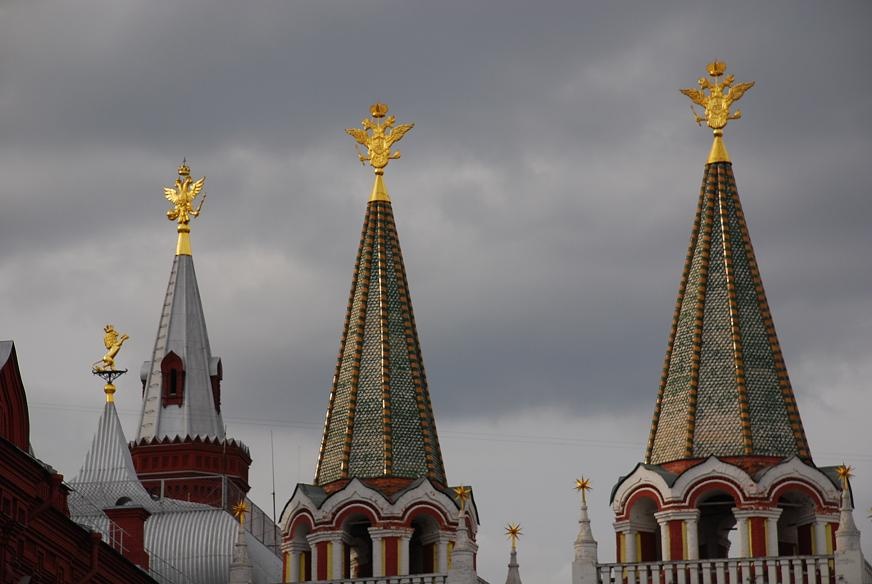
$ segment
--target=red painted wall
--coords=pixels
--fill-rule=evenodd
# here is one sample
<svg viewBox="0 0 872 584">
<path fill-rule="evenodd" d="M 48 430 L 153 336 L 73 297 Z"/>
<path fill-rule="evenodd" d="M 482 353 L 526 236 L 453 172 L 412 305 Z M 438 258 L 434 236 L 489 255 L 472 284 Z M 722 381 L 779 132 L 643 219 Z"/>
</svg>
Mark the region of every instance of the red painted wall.
<svg viewBox="0 0 872 584">
<path fill-rule="evenodd" d="M 385 576 L 394 576 L 398 575 L 399 569 L 399 558 L 398 551 L 399 540 L 395 537 L 384 537 L 385 549 L 384 553 L 385 561 Z"/>
<path fill-rule="evenodd" d="M 669 520 L 670 547 L 670 560 L 684 560 L 683 525 L 683 520 Z"/>
<path fill-rule="evenodd" d="M 749 524 L 751 536 L 751 542 L 752 546 L 751 553 L 752 557 L 764 557 L 767 555 L 766 544 L 766 538 L 765 519 L 760 517 L 751 517 L 749 520 Z"/>
</svg>

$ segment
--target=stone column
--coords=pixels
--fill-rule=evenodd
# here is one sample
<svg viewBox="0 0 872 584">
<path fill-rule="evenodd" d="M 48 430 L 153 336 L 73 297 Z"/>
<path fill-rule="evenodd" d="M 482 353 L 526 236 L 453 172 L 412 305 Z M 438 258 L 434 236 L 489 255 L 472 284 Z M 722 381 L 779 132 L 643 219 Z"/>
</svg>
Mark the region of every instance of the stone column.
<svg viewBox="0 0 872 584">
<path fill-rule="evenodd" d="M 309 546 L 304 542 L 295 542 L 293 541 L 289 544 L 282 547 L 289 554 L 289 582 L 295 583 L 300 581 L 301 561 L 302 554 Z"/>
<path fill-rule="evenodd" d="M 385 529 L 369 527 L 368 530 L 372 543 L 372 576 L 377 578 L 378 577 L 384 577 L 383 539 Z"/>
<path fill-rule="evenodd" d="M 344 555 L 345 533 L 337 533 L 339 534 L 334 534 L 330 541 L 332 557 L 332 579 L 344 579 Z"/>
<path fill-rule="evenodd" d="M 313 580 L 319 580 L 328 578 L 326 574 L 323 575 L 318 573 L 319 559 L 319 555 L 318 543 L 321 542 L 326 541 L 333 535 L 329 533 L 316 533 L 306 536 L 306 538 L 311 552 L 312 574 Z"/>
<path fill-rule="evenodd" d="M 663 561 L 690 560 L 696 560 L 699 556 L 699 548 L 698 527 L 699 509 L 677 511 L 664 511 L 653 514 L 660 528 L 661 538 L 661 554 Z M 683 532 L 687 538 L 681 542 L 682 557 L 673 557 L 670 524 L 673 520 L 683 522 Z"/>
<path fill-rule="evenodd" d="M 440 532 L 436 543 L 437 553 L 437 560 L 435 568 L 438 573 L 444 574 L 448 572 L 448 567 L 449 545 L 452 536 L 448 533 Z"/>
<path fill-rule="evenodd" d="M 655 518 L 657 518 L 661 537 L 661 559 L 668 562 L 671 558 L 670 538 L 669 529 L 669 521 L 668 517 L 663 517 L 663 513 L 655 513 Z"/>
<path fill-rule="evenodd" d="M 814 552 L 816 554 L 826 554 L 829 547 L 827 543 L 827 526 L 833 519 L 829 516 L 815 516 L 813 524 Z M 839 522 L 836 518 L 834 522 Z"/>
<path fill-rule="evenodd" d="M 763 516 L 766 520 L 766 556 L 772 557 L 779 555 L 778 542 L 778 520 L 782 514 L 783 510 L 779 508 L 772 509 L 758 512 L 756 516 Z"/>
<path fill-rule="evenodd" d="M 685 520 L 687 539 L 687 560 L 699 560 L 698 522 L 699 512 L 698 510 L 694 510 L 691 516 L 687 517 Z"/>
<path fill-rule="evenodd" d="M 746 558 L 750 556 L 750 550 L 748 532 L 748 516 L 754 512 L 737 508 L 733 508 L 732 511 L 737 523 L 737 530 L 740 548 L 740 556 L 738 557 Z"/>
<path fill-rule="evenodd" d="M 755 541 L 755 546 L 758 550 L 765 549 L 765 554 L 756 555 L 778 556 L 777 525 L 777 521 L 783 511 L 779 508 L 765 509 L 745 509 L 733 508 L 733 513 L 737 523 L 741 546 L 741 557 L 751 557 L 755 555 L 749 544 L 749 533 L 752 518 L 765 521 L 764 538 L 763 547 Z"/>
<path fill-rule="evenodd" d="M 398 540 L 398 575 L 404 576 L 409 574 L 409 545 L 414 531 L 414 529 L 403 529 L 397 530 Z"/>
</svg>

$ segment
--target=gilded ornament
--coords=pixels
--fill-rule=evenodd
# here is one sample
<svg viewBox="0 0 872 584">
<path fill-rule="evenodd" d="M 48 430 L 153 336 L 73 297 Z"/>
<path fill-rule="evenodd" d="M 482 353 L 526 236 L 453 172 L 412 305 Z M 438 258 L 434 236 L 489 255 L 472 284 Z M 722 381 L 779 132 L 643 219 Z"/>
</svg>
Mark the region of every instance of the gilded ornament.
<svg viewBox="0 0 872 584">
<path fill-rule="evenodd" d="M 520 537 L 523 535 L 521 526 L 517 523 L 508 523 L 505 529 L 505 533 L 507 538 L 511 540 L 512 550 L 517 550 L 517 543 Z"/>
<path fill-rule="evenodd" d="M 714 80 L 702 77 L 698 80 L 699 90 L 690 88 L 679 91 L 689 97 L 693 103 L 703 107 L 703 115 L 698 114 L 691 104 L 691 109 L 698 126 L 705 122 L 712 129 L 715 138 L 708 162 L 730 162 L 729 156 L 721 139 L 723 135 L 723 129 L 730 120 L 735 120 L 742 117 L 742 112 L 738 110 L 731 112 L 730 107 L 744 95 L 747 90 L 754 86 L 754 82 L 734 84 L 734 75 L 728 75 L 720 79 L 724 74 L 728 65 L 724 63 L 717 60 L 707 65 L 707 72 Z"/>
<path fill-rule="evenodd" d="M 849 487 L 849 481 L 853 476 L 853 467 L 849 466 L 844 463 L 838 467 L 837 467 L 836 471 L 842 482 L 843 489 L 847 490 Z"/>
<path fill-rule="evenodd" d="M 395 116 L 386 116 L 389 108 L 386 104 L 376 103 L 371 106 L 370 111 L 373 119 L 363 119 L 361 128 L 351 128 L 344 130 L 357 141 L 358 157 L 362 164 L 369 163 L 373 167 L 376 179 L 370 200 L 390 201 L 388 194 L 381 177 L 390 160 L 400 159 L 401 155 L 398 150 L 391 150 L 392 146 L 414 127 L 414 123 L 395 125 Z M 366 154 L 361 152 L 358 145 L 366 147 Z"/>
<path fill-rule="evenodd" d="M 194 201 L 203 189 L 205 181 L 205 176 L 196 181 L 191 178 L 189 168 L 184 159 L 182 164 L 178 169 L 178 176 L 173 187 L 164 187 L 165 198 L 173 205 L 166 213 L 168 220 L 178 222 L 177 230 L 179 234 L 177 250 L 177 255 L 191 255 L 189 236 L 190 230 L 189 224 L 192 217 L 198 217 L 206 198 L 205 192 L 196 209 L 193 205 Z"/>
<path fill-rule="evenodd" d="M 247 504 L 244 499 L 234 505 L 232 509 L 234 517 L 239 521 L 240 525 L 244 526 L 245 520 L 245 514 L 248 512 L 249 508 Z"/>
<path fill-rule="evenodd" d="M 115 371 L 115 363 L 114 359 L 117 355 L 125 341 L 129 339 L 128 334 L 119 335 L 112 324 L 107 324 L 104 328 L 104 345 L 107 351 L 100 361 L 95 362 L 92 368 L 93 373 L 102 372 Z"/>
<path fill-rule="evenodd" d="M 586 496 L 586 492 L 593 489 L 592 488 L 590 479 L 586 478 L 583 475 L 580 479 L 576 479 L 575 490 L 581 492 L 583 505 L 587 505 Z"/>
<path fill-rule="evenodd" d="M 472 491 L 470 487 L 464 486 L 460 486 L 453 489 L 455 494 L 457 498 L 460 502 L 460 507 L 461 511 L 465 510 L 466 506 L 466 502 L 471 498 Z"/>
</svg>

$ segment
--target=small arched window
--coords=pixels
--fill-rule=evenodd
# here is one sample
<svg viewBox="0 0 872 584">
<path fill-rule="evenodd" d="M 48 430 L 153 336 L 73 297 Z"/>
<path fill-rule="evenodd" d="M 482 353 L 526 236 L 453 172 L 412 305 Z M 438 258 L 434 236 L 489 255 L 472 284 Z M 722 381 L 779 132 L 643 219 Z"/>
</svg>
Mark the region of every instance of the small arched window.
<svg viewBox="0 0 872 584">
<path fill-rule="evenodd" d="M 181 358 L 173 352 L 169 352 L 164 358 L 161 363 L 162 381 L 162 391 L 163 405 L 181 405 L 184 397 L 185 377 L 184 367 Z"/>
</svg>

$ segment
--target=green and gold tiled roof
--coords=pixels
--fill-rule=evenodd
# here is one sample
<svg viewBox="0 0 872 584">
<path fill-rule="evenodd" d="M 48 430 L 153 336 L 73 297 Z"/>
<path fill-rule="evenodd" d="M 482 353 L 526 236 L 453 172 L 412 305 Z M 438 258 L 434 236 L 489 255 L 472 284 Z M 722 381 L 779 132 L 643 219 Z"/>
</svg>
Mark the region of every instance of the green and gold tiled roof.
<svg viewBox="0 0 872 584">
<path fill-rule="evenodd" d="M 447 485 L 404 266 L 390 200 L 386 195 L 371 199 L 367 206 L 326 420 L 315 480 L 318 486 L 339 480 L 391 477 L 412 479 L 426 477 Z"/>
<path fill-rule="evenodd" d="M 711 456 L 794 456 L 810 462 L 810 453 L 770 312 L 739 198 L 730 162 L 718 161 L 706 165 L 696 216 L 675 310 L 646 456 L 646 463 L 657 464 L 678 460 Z"/>
</svg>

